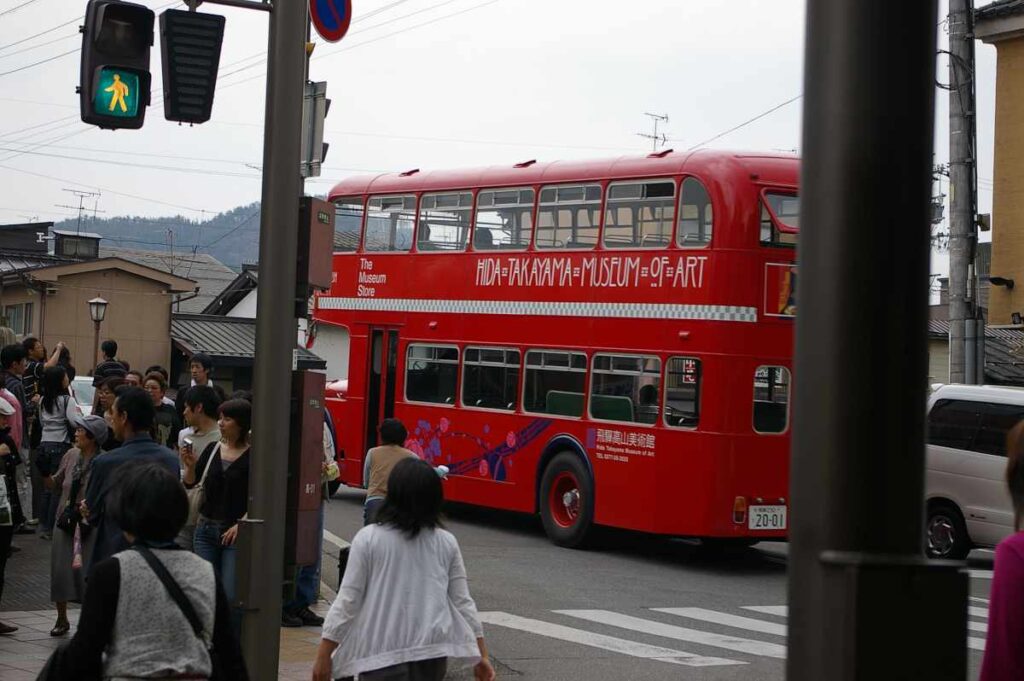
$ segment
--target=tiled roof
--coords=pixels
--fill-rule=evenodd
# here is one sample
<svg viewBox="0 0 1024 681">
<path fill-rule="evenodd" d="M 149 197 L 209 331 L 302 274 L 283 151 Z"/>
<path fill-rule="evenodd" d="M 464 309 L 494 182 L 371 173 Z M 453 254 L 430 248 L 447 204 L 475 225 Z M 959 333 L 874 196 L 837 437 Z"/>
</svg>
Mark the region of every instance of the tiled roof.
<svg viewBox="0 0 1024 681">
<path fill-rule="evenodd" d="M 43 253 L 37 253 L 5 249 L 0 251 L 0 274 L 12 272 L 23 271 L 63 264 L 77 262 L 77 259 L 56 256 Z"/>
<path fill-rule="evenodd" d="M 215 315 L 185 314 L 173 313 L 171 323 L 171 338 L 174 344 L 189 356 L 199 352 L 210 355 L 216 361 L 235 365 L 251 363 L 255 355 L 256 320 Z M 323 359 L 303 348 L 299 348 L 299 368 L 312 369 L 322 369 L 327 366 Z"/>
<path fill-rule="evenodd" d="M 986 327 L 985 336 L 985 382 L 991 384 L 1024 386 L 1024 330 L 1015 328 L 1000 328 Z M 929 320 L 929 336 L 933 338 L 948 338 L 950 322 L 942 320 Z"/>
<path fill-rule="evenodd" d="M 997 1 L 979 8 L 975 9 L 975 19 L 981 19 L 996 18 L 1020 14 L 1024 14 L 1024 0 L 997 0 Z"/>
<path fill-rule="evenodd" d="M 99 249 L 99 257 L 120 257 L 133 262 L 195 281 L 199 288 L 198 296 L 176 303 L 173 307 L 174 311 L 186 313 L 197 313 L 203 311 L 222 290 L 235 279 L 238 274 L 209 254 L 193 254 L 189 252 L 172 253 L 107 246 L 101 243 Z"/>
</svg>

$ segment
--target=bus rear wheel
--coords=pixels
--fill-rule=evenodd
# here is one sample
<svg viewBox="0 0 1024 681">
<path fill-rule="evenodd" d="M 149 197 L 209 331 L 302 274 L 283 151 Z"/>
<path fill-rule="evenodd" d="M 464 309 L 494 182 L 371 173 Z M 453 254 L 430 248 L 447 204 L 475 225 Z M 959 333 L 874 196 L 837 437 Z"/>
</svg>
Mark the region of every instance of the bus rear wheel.
<svg viewBox="0 0 1024 681">
<path fill-rule="evenodd" d="M 594 482 L 585 466 L 578 456 L 568 452 L 564 452 L 555 456 L 547 466 L 542 477 L 540 499 L 540 511 L 545 532 L 555 545 L 570 548 L 583 548 L 593 533 L 594 497 Z"/>
</svg>

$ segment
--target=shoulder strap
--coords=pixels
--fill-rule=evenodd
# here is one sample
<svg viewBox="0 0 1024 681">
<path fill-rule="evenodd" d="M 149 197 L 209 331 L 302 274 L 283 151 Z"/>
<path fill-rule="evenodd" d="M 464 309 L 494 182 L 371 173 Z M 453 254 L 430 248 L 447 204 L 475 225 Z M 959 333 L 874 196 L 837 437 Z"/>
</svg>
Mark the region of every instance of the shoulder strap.
<svg viewBox="0 0 1024 681">
<path fill-rule="evenodd" d="M 191 603 L 167 569 L 152 552 L 148 547 L 136 544 L 133 548 L 146 560 L 150 567 L 163 584 L 168 593 L 178 606 L 192 628 L 196 636 L 205 642 L 202 625 Z"/>
<path fill-rule="evenodd" d="M 220 450 L 220 442 L 216 443 L 212 443 L 209 456 L 202 476 L 199 482 L 199 486 L 203 486 L 204 484 L 215 454 Z"/>
</svg>

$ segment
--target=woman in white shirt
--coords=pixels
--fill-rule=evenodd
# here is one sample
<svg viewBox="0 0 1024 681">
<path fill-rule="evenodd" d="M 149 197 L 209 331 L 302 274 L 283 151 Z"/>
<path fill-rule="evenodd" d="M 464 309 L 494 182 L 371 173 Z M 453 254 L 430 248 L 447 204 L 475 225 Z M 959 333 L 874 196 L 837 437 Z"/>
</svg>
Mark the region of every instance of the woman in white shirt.
<svg viewBox="0 0 1024 681">
<path fill-rule="evenodd" d="M 441 478 L 427 462 L 413 457 L 397 462 L 388 480 L 388 495 L 373 524 L 362 528 L 353 539 L 341 588 L 327 616 L 312 675 L 313 681 L 322 681 L 357 676 L 362 681 L 385 679 L 392 681 L 439 681 L 445 677 L 449 658 L 472 660 L 477 681 L 493 681 L 495 673 L 488 656 L 475 605 L 470 595 L 464 563 L 455 537 L 441 526 L 440 515 L 443 498 Z"/>
</svg>

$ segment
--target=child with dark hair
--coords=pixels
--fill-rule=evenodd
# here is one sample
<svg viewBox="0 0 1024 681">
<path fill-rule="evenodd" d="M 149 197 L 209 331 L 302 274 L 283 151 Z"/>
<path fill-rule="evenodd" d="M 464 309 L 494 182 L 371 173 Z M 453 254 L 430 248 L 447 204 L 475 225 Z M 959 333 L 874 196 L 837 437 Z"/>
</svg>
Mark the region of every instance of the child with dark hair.
<svg viewBox="0 0 1024 681">
<path fill-rule="evenodd" d="M 374 522 L 375 515 L 387 496 L 389 477 L 395 465 L 403 459 L 417 456 L 403 446 L 407 438 L 407 430 L 400 420 L 394 418 L 384 419 L 380 426 L 381 446 L 371 448 L 367 453 L 363 468 L 363 482 L 368 492 L 364 505 L 364 526 Z"/>
<path fill-rule="evenodd" d="M 57 660 L 57 678 L 210 678 L 214 669 L 209 648 L 215 649 L 222 678 L 244 680 L 249 679 L 237 640 L 230 629 L 230 606 L 211 566 L 197 556 L 172 544 L 188 513 L 188 499 L 177 477 L 159 463 L 125 465 L 117 474 L 109 510 L 131 547 L 97 563 L 89 578 L 76 634 Z M 186 604 L 178 604 L 167 586 L 172 582 L 184 593 Z M 188 607 L 202 628 L 197 634 L 183 608 Z"/>
<path fill-rule="evenodd" d="M 441 526 L 440 515 L 443 499 L 442 481 L 428 463 L 412 457 L 397 461 L 388 480 L 388 495 L 378 515 L 378 522 L 362 528 L 353 540 L 343 581 L 325 622 L 312 676 L 317 681 L 357 676 L 362 681 L 381 679 L 409 679 L 439 681 L 445 678 L 449 658 L 472 659 L 477 681 L 493 681 L 495 674 L 488 655 L 476 607 L 469 592 L 466 571 L 456 538 Z"/>
</svg>

